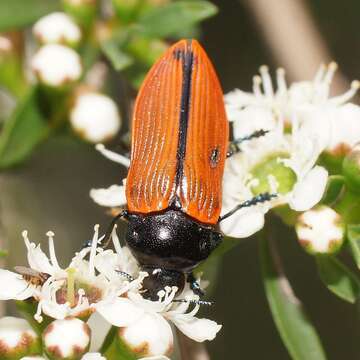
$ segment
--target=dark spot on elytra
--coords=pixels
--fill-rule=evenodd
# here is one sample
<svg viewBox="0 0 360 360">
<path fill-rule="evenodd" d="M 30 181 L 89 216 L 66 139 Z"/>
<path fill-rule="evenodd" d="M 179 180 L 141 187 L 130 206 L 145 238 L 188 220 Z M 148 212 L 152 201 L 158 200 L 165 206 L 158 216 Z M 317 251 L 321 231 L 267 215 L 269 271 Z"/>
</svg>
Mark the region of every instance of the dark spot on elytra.
<svg viewBox="0 0 360 360">
<path fill-rule="evenodd" d="M 184 59 L 184 50 L 182 49 L 176 49 L 173 51 L 173 55 L 176 60 Z"/>
<path fill-rule="evenodd" d="M 210 155 L 210 165 L 212 168 L 216 167 L 218 162 L 219 162 L 220 158 L 220 150 L 217 148 L 213 148 Z"/>
</svg>

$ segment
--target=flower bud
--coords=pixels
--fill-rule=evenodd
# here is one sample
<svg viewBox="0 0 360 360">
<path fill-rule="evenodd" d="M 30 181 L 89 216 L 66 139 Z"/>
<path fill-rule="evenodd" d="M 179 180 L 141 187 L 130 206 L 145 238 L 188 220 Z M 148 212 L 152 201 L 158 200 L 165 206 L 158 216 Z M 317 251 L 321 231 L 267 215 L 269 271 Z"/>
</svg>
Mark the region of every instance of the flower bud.
<svg viewBox="0 0 360 360">
<path fill-rule="evenodd" d="M 85 354 L 89 348 L 90 342 L 90 329 L 88 325 L 82 321 L 76 318 L 65 318 L 67 319 L 53 321 L 44 331 L 42 336 L 43 338 L 43 347 L 48 357 L 52 360 L 60 360 L 64 359 L 69 360 L 75 360 L 81 358 L 81 356 Z"/>
<path fill-rule="evenodd" d="M 82 71 L 82 67 L 79 55 L 73 49 L 57 44 L 50 44 L 42 47 L 39 50 L 34 56 L 32 60 L 32 68 L 39 81 L 45 85 L 58 88 L 74 82 L 80 78 Z"/>
<path fill-rule="evenodd" d="M 0 358 L 4 360 L 19 359 L 27 355 L 35 355 L 41 353 L 41 346 L 39 338 L 29 325 L 26 320 L 14 317 L 4 317 L 0 319 Z"/>
<path fill-rule="evenodd" d="M 67 15 L 61 12 L 54 12 L 42 18 L 36 22 L 33 28 L 33 34 L 41 44 L 57 43 L 70 46 L 77 46 L 81 38 L 81 31 L 77 24 Z"/>
<path fill-rule="evenodd" d="M 305 250 L 311 254 L 331 254 L 337 252 L 343 244 L 345 233 L 345 226 L 340 215 L 328 206 L 318 206 L 313 209 L 305 212 L 299 216 L 295 229 L 300 243 L 305 249 Z"/>
<path fill-rule="evenodd" d="M 167 321 L 162 320 L 159 315 L 148 313 L 140 317 L 140 319 L 129 326 L 123 328 L 119 328 L 118 335 L 121 341 L 127 346 L 129 350 L 136 354 L 140 357 L 168 355 L 173 351 L 173 337 L 171 328 Z"/>
<path fill-rule="evenodd" d="M 85 28 L 89 28 L 93 22 L 96 16 L 97 8 L 98 4 L 97 0 L 63 0 L 63 4 L 64 10 L 76 20 L 81 26 Z"/>
<path fill-rule="evenodd" d="M 356 144 L 352 149 L 348 155 L 344 159 L 342 165 L 342 170 L 347 186 L 353 191 L 360 194 L 360 144 Z"/>
<path fill-rule="evenodd" d="M 104 142 L 114 137 L 120 129 L 121 123 L 121 119 L 115 102 L 107 96 L 93 92 L 88 92 L 77 96 L 75 103 L 70 112 L 70 121 L 73 129 L 79 136 L 85 140 L 93 143 Z"/>
</svg>

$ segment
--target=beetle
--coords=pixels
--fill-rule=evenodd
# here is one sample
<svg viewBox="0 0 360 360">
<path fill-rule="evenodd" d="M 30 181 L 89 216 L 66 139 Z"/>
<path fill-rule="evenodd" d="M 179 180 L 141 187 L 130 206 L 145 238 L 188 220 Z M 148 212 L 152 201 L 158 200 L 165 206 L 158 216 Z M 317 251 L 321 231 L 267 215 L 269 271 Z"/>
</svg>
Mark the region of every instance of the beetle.
<svg viewBox="0 0 360 360">
<path fill-rule="evenodd" d="M 129 221 L 125 241 L 141 268 L 150 275 L 143 280 L 144 296 L 157 301 L 157 292 L 167 286 L 176 286 L 180 294 L 187 280 L 196 294 L 203 295 L 202 291 L 192 275 L 192 270 L 201 262 L 205 260 L 222 241 L 223 236 L 219 229 L 219 222 L 240 208 L 264 200 L 265 196 L 254 198 L 253 203 L 241 204 L 229 214 L 220 218 L 222 199 L 222 181 L 229 137 L 229 127 L 225 111 L 222 90 L 214 68 L 204 50 L 196 40 L 181 40 L 167 50 L 149 71 L 140 89 L 135 103 L 132 125 L 132 145 L 130 163 L 126 184 L 127 209 L 122 211 L 114 220 L 122 217 Z"/>
</svg>

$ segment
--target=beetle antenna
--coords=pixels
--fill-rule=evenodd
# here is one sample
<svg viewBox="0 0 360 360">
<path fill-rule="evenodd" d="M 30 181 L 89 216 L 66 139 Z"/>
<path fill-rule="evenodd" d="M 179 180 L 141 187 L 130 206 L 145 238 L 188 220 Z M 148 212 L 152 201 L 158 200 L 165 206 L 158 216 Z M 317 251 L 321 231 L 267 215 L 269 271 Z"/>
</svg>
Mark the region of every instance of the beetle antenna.
<svg viewBox="0 0 360 360">
<path fill-rule="evenodd" d="M 117 274 L 118 274 L 123 277 L 124 277 L 130 282 L 132 282 L 134 279 L 134 277 L 126 272 L 118 270 L 115 270 Z"/>
<path fill-rule="evenodd" d="M 239 145 L 243 142 L 247 141 L 264 136 L 265 135 L 269 132 L 269 130 L 259 129 L 248 135 L 234 140 L 230 142 L 229 149 L 227 153 L 227 157 L 229 157 L 241 151 L 240 147 Z"/>
<path fill-rule="evenodd" d="M 195 300 L 180 299 L 176 299 L 171 302 L 173 302 L 186 303 L 200 305 L 211 306 L 215 303 L 213 301 Z"/>
<path fill-rule="evenodd" d="M 273 194 L 266 192 L 267 193 L 262 193 L 256 196 L 251 199 L 244 202 L 238 205 L 233 209 L 224 215 L 219 218 L 218 222 L 220 222 L 229 217 L 239 210 L 245 207 L 248 207 L 256 205 L 264 202 L 269 201 L 273 198 L 277 197 L 277 194 L 273 193 Z"/>
</svg>

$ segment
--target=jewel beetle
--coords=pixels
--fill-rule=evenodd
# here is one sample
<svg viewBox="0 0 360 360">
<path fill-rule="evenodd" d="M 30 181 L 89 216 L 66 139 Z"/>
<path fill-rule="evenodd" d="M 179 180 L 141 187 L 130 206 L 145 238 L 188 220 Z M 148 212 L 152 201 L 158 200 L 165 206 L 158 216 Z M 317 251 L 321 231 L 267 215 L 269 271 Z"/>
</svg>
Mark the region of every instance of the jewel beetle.
<svg viewBox="0 0 360 360">
<path fill-rule="evenodd" d="M 192 275 L 192 271 L 200 262 L 204 261 L 221 242 L 223 238 L 218 226 L 222 202 L 222 181 L 228 146 L 229 128 L 224 105 L 222 90 L 214 68 L 204 50 L 196 40 L 181 40 L 167 50 L 149 71 L 140 89 L 135 103 L 132 125 L 132 145 L 129 171 L 126 182 L 127 209 L 117 216 L 125 218 L 128 222 L 126 237 L 126 243 L 143 271 L 147 271 L 149 276 L 145 278 L 143 284 L 145 297 L 156 300 L 158 291 L 167 286 L 177 286 L 179 294 L 188 280 L 191 288 L 200 295 L 202 291 Z"/>
</svg>

